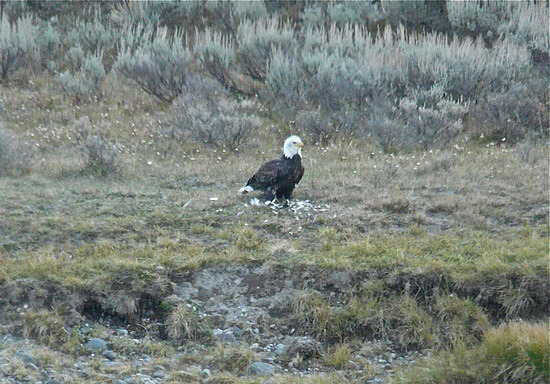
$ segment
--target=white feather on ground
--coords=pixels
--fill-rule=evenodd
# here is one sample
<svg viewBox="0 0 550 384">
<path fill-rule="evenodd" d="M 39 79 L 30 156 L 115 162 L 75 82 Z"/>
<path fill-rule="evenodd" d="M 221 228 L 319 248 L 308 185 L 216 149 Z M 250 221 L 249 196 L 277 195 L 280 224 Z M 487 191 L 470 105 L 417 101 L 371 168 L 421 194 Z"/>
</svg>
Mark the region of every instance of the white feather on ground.
<svg viewBox="0 0 550 384">
<path fill-rule="evenodd" d="M 287 208 L 294 213 L 303 212 L 324 212 L 330 210 L 330 204 L 321 205 L 312 203 L 308 200 L 298 200 L 294 199 L 288 202 L 287 206 L 270 201 L 264 202 L 257 198 L 252 198 L 249 203 L 244 204 L 245 207 L 252 206 L 256 206 L 260 207 L 262 206 L 269 207 L 273 210 Z"/>
<path fill-rule="evenodd" d="M 289 225 L 287 229 L 289 235 L 295 236 L 302 232 L 302 223 L 307 222 L 315 221 L 317 216 L 331 210 L 330 204 L 315 204 L 307 200 L 300 200 L 294 199 L 288 202 L 287 206 L 270 202 L 265 203 L 257 198 L 252 198 L 249 203 L 242 204 L 243 209 L 238 211 L 237 216 L 243 214 L 245 210 L 254 208 L 256 210 L 261 210 L 268 209 L 276 217 L 286 216 L 294 217 L 294 223 L 288 223 Z M 270 219 L 264 218 L 264 223 L 268 223 Z M 250 224 L 244 223 L 245 227 Z"/>
</svg>

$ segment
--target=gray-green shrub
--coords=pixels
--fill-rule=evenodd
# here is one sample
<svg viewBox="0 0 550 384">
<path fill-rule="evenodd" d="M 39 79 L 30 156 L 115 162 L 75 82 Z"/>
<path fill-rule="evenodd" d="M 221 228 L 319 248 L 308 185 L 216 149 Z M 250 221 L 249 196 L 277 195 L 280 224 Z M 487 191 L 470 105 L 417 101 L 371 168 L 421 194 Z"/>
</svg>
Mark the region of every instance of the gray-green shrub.
<svg viewBox="0 0 550 384">
<path fill-rule="evenodd" d="M 286 116 L 289 120 L 293 120 L 297 113 L 307 102 L 307 88 L 306 79 L 303 75 L 303 70 L 304 66 L 297 50 L 291 55 L 276 49 L 272 54 L 268 71 L 265 81 L 265 86 L 263 90 L 260 94 L 261 98 L 270 108 L 273 114 L 279 117 Z"/>
<path fill-rule="evenodd" d="M 470 107 L 471 134 L 482 141 L 506 141 L 511 144 L 528 137 L 533 138 L 547 138 L 550 119 L 550 113 L 545 105 L 547 86 L 534 78 L 531 82 L 513 84 L 509 90 L 493 92 Z"/>
<path fill-rule="evenodd" d="M 58 67 L 58 63 L 56 61 L 61 54 L 62 36 L 58 29 L 54 24 L 58 24 L 55 18 L 47 22 L 43 21 L 39 21 L 39 23 L 37 41 L 40 53 L 40 57 L 42 64 L 52 71 L 56 71 Z"/>
<path fill-rule="evenodd" d="M 111 14 L 111 19 L 119 26 L 143 24 L 158 25 L 161 20 L 161 16 L 168 6 L 169 8 L 173 2 L 140 1 L 139 1 L 134 1 L 130 2 L 123 2 L 116 4 Z M 193 2 L 177 2 L 180 3 L 195 3 Z"/>
<path fill-rule="evenodd" d="M 195 36 L 194 46 L 193 50 L 197 58 L 202 65 L 204 70 L 224 86 L 224 87 L 233 91 L 239 91 L 235 82 L 236 56 L 233 42 L 230 37 L 207 27 L 203 32 L 197 33 Z"/>
<path fill-rule="evenodd" d="M 370 1 L 342 2 L 334 2 L 313 2 L 306 7 L 301 15 L 304 27 L 309 27 L 313 26 L 318 27 L 333 24 L 339 27 L 351 23 L 365 26 L 374 25 L 378 21 L 384 17 L 383 7 L 380 2 Z"/>
<path fill-rule="evenodd" d="M 256 116 L 256 112 L 259 108 L 252 100 L 237 100 L 230 97 L 230 93 L 214 81 L 204 78 L 192 77 L 181 96 L 176 99 L 173 105 L 174 120 L 173 125 L 173 136 L 177 138 L 206 143 L 210 145 L 235 149 L 245 142 L 255 130 L 259 129 L 262 121 Z"/>
<path fill-rule="evenodd" d="M 458 32 L 465 31 L 470 34 L 481 35 L 491 43 L 500 36 L 504 36 L 515 41 L 519 45 L 524 45 L 530 48 L 547 50 L 549 45 L 548 32 L 548 20 L 550 16 L 550 10 L 544 2 L 496 2 L 486 2 L 484 3 L 468 1 L 464 2 L 447 2 L 448 16 L 453 29 Z"/>
<path fill-rule="evenodd" d="M 142 40 L 140 45 L 134 50 L 132 46 L 122 46 L 118 57 L 115 66 L 117 72 L 137 83 L 141 89 L 163 101 L 171 102 L 181 93 L 190 69 L 191 57 L 190 51 L 184 45 L 183 35 L 177 31 L 170 36 L 167 29 L 162 27 L 157 29 L 151 40 Z"/>
<path fill-rule="evenodd" d="M 247 75 L 258 81 L 265 81 L 266 73 L 269 59 L 273 50 L 278 49 L 287 52 L 291 50 L 295 43 L 293 28 L 288 22 L 284 22 L 276 16 L 271 18 L 255 20 L 243 20 L 238 26 L 236 35 L 237 45 L 237 53 L 244 72 Z"/>
<path fill-rule="evenodd" d="M 102 62 L 103 51 L 98 51 L 93 54 L 85 55 L 83 50 L 78 47 L 75 47 L 68 52 L 67 59 L 75 69 L 71 71 L 67 70 L 57 75 L 55 79 L 65 93 L 75 98 L 75 101 L 93 101 L 99 99 L 103 96 L 103 88 L 102 84 L 106 76 L 106 72 Z"/>
<path fill-rule="evenodd" d="M 265 2 L 261 1 L 235 1 L 232 5 L 232 13 L 240 20 L 257 20 L 268 17 L 268 13 L 267 11 Z"/>
<path fill-rule="evenodd" d="M 70 32 L 68 38 L 72 42 L 73 46 L 77 45 L 81 47 L 86 54 L 95 54 L 100 51 L 103 52 L 102 59 L 102 63 L 109 71 L 114 61 L 117 32 L 110 21 L 104 20 L 99 7 L 88 11 L 91 14 L 86 18 L 78 18 Z"/>
<path fill-rule="evenodd" d="M 419 145 L 446 144 L 462 131 L 462 121 L 470 101 L 479 99 L 497 90 L 506 90 L 514 84 L 530 76 L 530 56 L 526 47 L 516 45 L 509 38 L 497 39 L 489 49 L 482 40 L 449 38 L 443 34 L 407 33 L 403 26 L 394 31 L 388 27 L 374 38 L 364 27 L 348 25 L 338 29 L 333 24 L 328 31 L 321 27 L 306 29 L 303 33 L 303 45 L 291 54 L 276 49 L 272 54 L 262 98 L 276 116 L 294 121 L 299 111 L 315 110 L 318 115 L 328 118 L 334 136 L 338 136 L 335 128 L 340 126 L 340 133 L 349 134 L 358 133 L 376 137 L 387 148 L 396 146 L 405 149 Z M 382 115 L 374 116 L 373 101 L 382 93 L 390 97 L 391 102 Z M 368 129 L 367 121 L 374 122 L 375 130 Z"/>
<path fill-rule="evenodd" d="M 84 171 L 103 177 L 115 176 L 120 170 L 120 165 L 119 152 L 116 144 L 111 141 L 106 135 L 92 125 L 87 117 L 83 117 L 76 122 L 76 136 L 78 148 L 84 160 Z"/>
<path fill-rule="evenodd" d="M 0 176 L 17 176 L 29 172 L 31 168 L 34 157 L 34 152 L 32 147 L 21 139 L 12 131 L 3 127 L 3 126 L 0 122 Z"/>
<path fill-rule="evenodd" d="M 510 39 L 521 45 L 525 44 L 530 48 L 549 51 L 550 41 L 548 37 L 548 21 L 550 17 L 550 10 L 545 2 L 540 2 L 537 4 L 529 2 L 504 2 L 510 9 L 506 16 L 502 21 L 498 29 L 498 34 L 504 34 Z"/>
<path fill-rule="evenodd" d="M 31 15 L 23 15 L 14 22 L 10 21 L 5 11 L 0 18 L 0 80 L 3 82 L 7 81 L 12 74 L 18 69 L 27 68 L 39 60 L 39 50 L 36 37 L 36 31 L 33 24 Z"/>
<path fill-rule="evenodd" d="M 467 113 L 469 103 L 461 100 L 454 100 L 448 96 L 440 85 L 436 84 L 429 90 L 422 90 L 400 100 L 398 109 L 401 116 L 402 125 L 406 130 L 406 137 L 414 142 L 410 146 L 417 146 L 425 150 L 432 146 L 440 147 L 444 146 L 457 137 L 463 130 L 463 120 Z"/>
</svg>

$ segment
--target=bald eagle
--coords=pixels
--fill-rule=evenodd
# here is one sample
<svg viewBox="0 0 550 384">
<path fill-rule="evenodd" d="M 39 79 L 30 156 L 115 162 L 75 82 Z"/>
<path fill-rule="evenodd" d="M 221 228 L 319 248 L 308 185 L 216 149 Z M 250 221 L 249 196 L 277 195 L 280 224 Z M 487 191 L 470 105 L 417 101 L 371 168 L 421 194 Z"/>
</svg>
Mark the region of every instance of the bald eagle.
<svg viewBox="0 0 550 384">
<path fill-rule="evenodd" d="M 300 138 L 296 135 L 292 135 L 285 140 L 283 148 L 283 157 L 269 161 L 262 165 L 254 175 L 250 178 L 245 186 L 239 189 L 239 193 L 245 194 L 254 190 L 260 190 L 265 192 L 265 202 L 279 200 L 283 197 L 287 200 L 289 200 L 295 187 L 300 181 L 304 173 L 304 168 L 301 162 L 301 149 L 303 144 Z"/>
</svg>

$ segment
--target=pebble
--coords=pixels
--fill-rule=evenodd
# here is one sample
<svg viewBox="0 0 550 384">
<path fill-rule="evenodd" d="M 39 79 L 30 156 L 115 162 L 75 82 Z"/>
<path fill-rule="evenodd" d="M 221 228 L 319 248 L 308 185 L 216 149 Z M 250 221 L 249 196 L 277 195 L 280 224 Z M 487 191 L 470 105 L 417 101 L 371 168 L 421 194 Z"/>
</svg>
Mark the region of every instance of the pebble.
<svg viewBox="0 0 550 384">
<path fill-rule="evenodd" d="M 243 333 L 243 330 L 240 328 L 236 326 L 234 326 L 230 328 L 231 334 L 232 332 L 235 336 L 236 337 L 241 337 Z"/>
<path fill-rule="evenodd" d="M 150 376 L 143 374 L 137 373 L 134 378 L 137 380 L 137 383 L 142 384 L 157 384 L 156 380 L 155 380 Z"/>
<path fill-rule="evenodd" d="M 106 341 L 100 338 L 92 338 L 87 342 L 86 346 L 91 349 L 95 351 L 105 351 L 108 349 Z"/>
<path fill-rule="evenodd" d="M 108 359 L 108 360 L 113 361 L 115 360 L 117 356 L 116 353 L 110 350 L 107 350 L 103 352 L 102 356 Z"/>
<path fill-rule="evenodd" d="M 165 376 L 165 374 L 164 370 L 159 370 L 161 369 L 157 370 L 152 373 L 152 377 L 156 379 L 163 379 Z"/>
<path fill-rule="evenodd" d="M 37 365 L 36 365 L 32 363 L 26 363 L 25 365 L 25 369 L 26 368 L 31 371 L 39 372 L 40 370 Z"/>
<path fill-rule="evenodd" d="M 30 364 L 37 366 L 38 364 L 35 358 L 31 355 L 23 351 L 20 351 L 15 354 L 15 355 L 18 359 L 22 361 L 25 365 Z"/>
<path fill-rule="evenodd" d="M 284 353 L 286 348 L 284 344 L 277 344 L 275 348 L 275 352 L 279 357 L 283 356 Z"/>
<path fill-rule="evenodd" d="M 274 374 L 275 370 L 274 366 L 270 364 L 261 362 L 255 362 L 251 364 L 250 368 L 250 372 L 255 375 L 262 376 L 269 376 Z"/>
<path fill-rule="evenodd" d="M 235 344 L 237 341 L 235 335 L 231 332 L 223 332 L 225 331 L 218 332 L 214 331 L 214 333 L 218 342 L 222 344 Z"/>
</svg>

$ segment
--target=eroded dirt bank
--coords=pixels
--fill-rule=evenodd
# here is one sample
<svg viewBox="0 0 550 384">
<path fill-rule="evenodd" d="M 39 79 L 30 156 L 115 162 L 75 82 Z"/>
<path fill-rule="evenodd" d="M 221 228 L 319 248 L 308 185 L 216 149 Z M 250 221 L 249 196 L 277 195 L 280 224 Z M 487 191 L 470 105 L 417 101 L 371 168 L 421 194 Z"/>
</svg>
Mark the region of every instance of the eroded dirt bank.
<svg viewBox="0 0 550 384">
<path fill-rule="evenodd" d="M 331 270 L 311 266 L 287 267 L 269 264 L 217 266 L 170 275 L 160 268 L 146 276 L 127 273 L 114 274 L 111 283 L 98 287 L 74 287 L 30 280 L 3 282 L 0 301 L 3 337 L 0 350 L 0 376 L 5 383 L 27 382 L 28 378 L 45 382 L 72 382 L 84 379 L 89 382 L 149 383 L 178 382 L 184 376 L 191 381 L 215 381 L 221 375 L 235 381 L 251 377 L 281 377 L 287 375 L 338 375 L 343 382 L 385 382 L 394 371 L 402 369 L 436 350 L 458 342 L 475 343 L 491 325 L 514 318 L 535 319 L 544 316 L 548 307 L 548 280 L 503 274 L 481 286 L 466 286 L 432 270 L 400 271 L 367 270 L 361 271 Z M 52 355 L 59 363 L 52 363 Z"/>
</svg>

